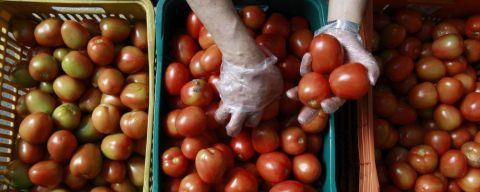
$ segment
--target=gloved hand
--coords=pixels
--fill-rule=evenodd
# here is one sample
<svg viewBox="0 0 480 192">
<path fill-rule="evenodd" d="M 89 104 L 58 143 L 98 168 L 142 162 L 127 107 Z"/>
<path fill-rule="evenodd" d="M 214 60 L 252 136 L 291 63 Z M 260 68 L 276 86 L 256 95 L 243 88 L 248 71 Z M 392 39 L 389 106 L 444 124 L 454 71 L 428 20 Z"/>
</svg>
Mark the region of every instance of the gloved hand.
<svg viewBox="0 0 480 192">
<path fill-rule="evenodd" d="M 363 46 L 362 41 L 358 32 L 359 30 L 359 25 L 351 22 L 340 20 L 337 21 L 326 25 L 316 31 L 314 36 L 324 33 L 329 34 L 337 38 L 340 43 L 343 47 L 345 56 L 344 63 L 359 63 L 366 67 L 371 86 L 374 86 L 380 74 L 379 68 L 373 55 L 366 50 Z M 316 117 L 321 109 L 327 114 L 333 113 L 339 109 L 347 100 L 337 97 L 331 92 L 331 97 L 322 101 L 320 109 L 313 109 L 305 106 L 298 116 L 298 121 L 303 124 L 308 124 Z M 312 71 L 311 62 L 312 64 L 312 58 L 311 54 L 307 52 L 303 57 L 301 63 L 300 73 L 302 76 Z M 287 96 L 292 99 L 298 100 L 298 86 L 287 91 Z M 327 78 L 329 74 L 325 74 Z"/>
<path fill-rule="evenodd" d="M 245 121 L 245 126 L 252 127 L 257 126 L 261 119 L 263 108 L 276 99 L 279 98 L 283 90 L 283 82 L 282 77 L 279 71 L 275 66 L 277 58 L 264 49 L 270 56 L 261 63 L 252 68 L 245 68 L 237 66 L 224 60 L 221 66 L 220 75 L 220 80 L 215 84 L 218 90 L 223 103 L 216 112 L 215 119 L 221 123 L 225 123 L 231 115 L 231 118 L 226 127 L 227 134 L 235 138 L 241 130 Z"/>
</svg>

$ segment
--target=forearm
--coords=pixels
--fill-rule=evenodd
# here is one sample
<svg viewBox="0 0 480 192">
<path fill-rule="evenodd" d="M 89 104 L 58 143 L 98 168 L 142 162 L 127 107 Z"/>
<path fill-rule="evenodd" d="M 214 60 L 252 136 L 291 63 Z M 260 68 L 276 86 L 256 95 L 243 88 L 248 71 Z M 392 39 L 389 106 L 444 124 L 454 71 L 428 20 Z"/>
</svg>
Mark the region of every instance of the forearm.
<svg viewBox="0 0 480 192">
<path fill-rule="evenodd" d="M 265 58 L 262 52 L 253 38 L 249 33 L 238 15 L 231 0 L 187 0 L 188 3 L 198 18 L 199 18 L 210 33 L 221 51 L 225 60 L 227 61 L 243 67 L 253 67 L 257 64 L 261 63 Z"/>
<path fill-rule="evenodd" d="M 339 20 L 345 20 L 353 22 L 359 24 L 361 23 L 365 8 L 367 0 L 330 0 L 329 2 L 328 13 L 328 21 Z"/>
</svg>

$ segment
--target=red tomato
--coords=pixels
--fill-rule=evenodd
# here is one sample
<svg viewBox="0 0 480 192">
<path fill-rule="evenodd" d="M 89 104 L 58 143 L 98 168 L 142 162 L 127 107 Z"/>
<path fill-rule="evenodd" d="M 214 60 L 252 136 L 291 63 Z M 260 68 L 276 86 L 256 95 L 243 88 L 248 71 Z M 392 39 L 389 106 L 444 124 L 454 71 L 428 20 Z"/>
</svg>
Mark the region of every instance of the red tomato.
<svg viewBox="0 0 480 192">
<path fill-rule="evenodd" d="M 304 185 L 301 183 L 297 181 L 293 180 L 288 180 L 275 184 L 270 190 L 270 192 L 304 192 L 305 190 Z"/>
<path fill-rule="evenodd" d="M 46 142 L 49 138 L 51 134 L 53 129 L 53 125 L 51 117 L 47 114 L 43 112 L 36 112 L 29 115 L 23 119 L 18 129 L 18 135 L 25 141 L 31 144 L 42 144 Z"/>
<path fill-rule="evenodd" d="M 242 168 L 237 167 L 229 170 L 227 175 L 226 176 L 225 192 L 235 192 L 239 191 L 250 192 L 256 192 L 258 189 L 258 184 L 256 179 L 254 175 L 248 171 Z"/>
<path fill-rule="evenodd" d="M 450 23 L 455 25 L 460 32 L 459 35 L 464 36 L 465 36 L 465 31 L 466 21 L 462 19 L 456 18 L 450 18 L 442 22 L 446 23 Z"/>
<path fill-rule="evenodd" d="M 210 190 L 210 184 L 202 181 L 198 173 L 193 173 L 188 175 L 183 178 L 180 184 L 179 191 L 186 192 L 209 192 Z"/>
<path fill-rule="evenodd" d="M 427 145 L 420 145 L 413 147 L 410 151 L 408 156 L 409 162 L 409 163 L 417 172 L 421 174 L 425 174 L 433 172 L 436 168 L 438 164 L 438 156 L 433 148 Z"/>
<path fill-rule="evenodd" d="M 407 56 L 414 60 L 420 56 L 422 46 L 421 42 L 417 38 L 407 37 L 400 45 L 398 48 L 399 49 L 399 53 L 404 56 Z"/>
<path fill-rule="evenodd" d="M 461 146 L 460 151 L 464 154 L 467 159 L 467 162 L 468 166 L 476 168 L 479 168 L 480 166 L 480 143 L 475 142 L 471 141 L 467 141 L 469 142 L 466 142 Z"/>
<path fill-rule="evenodd" d="M 402 43 L 406 36 L 407 32 L 405 27 L 401 25 L 399 25 L 395 23 L 391 23 L 387 25 L 386 25 L 382 31 L 381 36 L 381 41 L 384 47 L 388 49 L 393 49 L 397 47 Z"/>
<path fill-rule="evenodd" d="M 259 175 L 257 169 L 256 170 L 256 165 L 253 163 L 243 163 L 236 166 L 239 167 L 243 168 L 253 174 L 256 178 L 257 182 L 259 185 L 263 183 L 264 182 L 263 178 Z"/>
<path fill-rule="evenodd" d="M 286 81 L 292 83 L 297 83 L 299 79 L 300 81 L 301 76 L 299 70 L 300 72 L 300 61 L 293 56 L 292 54 L 288 54 L 284 59 L 279 61 L 276 65 L 282 75 L 284 81 Z"/>
<path fill-rule="evenodd" d="M 436 105 L 438 101 L 438 96 L 437 91 L 435 85 L 429 82 L 424 82 L 417 85 L 412 89 L 408 95 L 408 100 L 410 105 L 415 108 L 418 109 L 427 109 L 432 107 Z"/>
<path fill-rule="evenodd" d="M 470 17 L 469 17 L 465 24 L 465 33 L 469 38 L 477 40 L 480 40 L 480 15 L 474 15 Z"/>
<path fill-rule="evenodd" d="M 403 126 L 398 129 L 399 139 L 399 144 L 407 148 L 411 148 L 418 145 L 421 145 L 423 142 L 425 131 L 420 125 L 412 124 L 404 126 Z"/>
<path fill-rule="evenodd" d="M 318 159 L 313 155 L 309 153 L 305 153 L 305 154 L 298 155 L 293 158 L 292 163 L 292 170 L 294 177 L 303 183 L 311 183 L 317 180 L 320 176 L 322 171 L 320 163 Z"/>
<path fill-rule="evenodd" d="M 317 109 L 321 107 L 321 101 L 328 98 L 330 95 L 330 86 L 327 80 L 323 74 L 318 73 L 314 72 L 310 72 L 303 76 L 298 85 L 298 95 L 301 102 L 308 107 Z"/>
<path fill-rule="evenodd" d="M 260 155 L 257 161 L 257 170 L 262 177 L 265 181 L 273 183 L 277 183 L 282 181 L 286 179 L 290 175 L 292 164 L 290 160 L 284 153 L 278 152 L 271 152 Z"/>
<path fill-rule="evenodd" d="M 280 35 L 285 39 L 289 36 L 290 32 L 290 26 L 288 20 L 282 14 L 278 13 L 273 13 L 268 17 L 263 26 L 262 30 L 262 34 L 276 34 Z"/>
<path fill-rule="evenodd" d="M 309 49 L 311 42 L 313 38 L 313 33 L 308 29 L 301 29 L 297 31 L 293 33 L 292 33 L 288 39 L 288 48 L 291 53 L 298 59 L 302 59 L 303 55 L 307 52 L 309 51 Z"/>
<path fill-rule="evenodd" d="M 389 180 L 387 168 L 385 167 L 386 166 L 380 165 L 377 164 L 376 168 L 379 181 L 380 186 L 381 185 L 384 185 L 388 184 L 390 179 Z"/>
<path fill-rule="evenodd" d="M 29 164 L 33 164 L 36 163 L 42 159 L 43 155 L 44 153 L 45 155 L 45 146 L 41 145 L 37 145 L 31 144 L 27 142 L 20 138 L 18 138 L 15 143 L 15 150 L 14 154 L 22 161 Z"/>
<path fill-rule="evenodd" d="M 201 57 L 205 51 L 204 50 L 200 50 L 202 51 L 197 52 L 192 58 L 190 62 L 189 68 L 191 75 L 195 78 L 200 78 L 205 80 L 209 79 L 210 75 L 211 74 L 207 72 L 201 67 L 200 60 Z"/>
<path fill-rule="evenodd" d="M 213 147 L 209 148 L 203 149 L 198 152 L 196 156 L 195 163 L 197 171 L 200 177 L 204 182 L 209 183 L 214 183 L 218 181 L 225 173 L 227 164 L 225 156 L 221 150 Z"/>
<path fill-rule="evenodd" d="M 412 59 L 406 56 L 399 56 L 394 58 L 389 62 L 388 67 L 386 70 L 387 77 L 388 77 L 390 81 L 395 82 L 399 82 L 403 81 L 408 78 L 408 76 L 412 73 L 414 66 Z"/>
<path fill-rule="evenodd" d="M 121 101 L 125 106 L 134 110 L 144 110 L 148 109 L 149 103 L 149 87 L 146 85 L 142 83 L 130 83 L 124 87 L 120 94 L 120 97 Z"/>
<path fill-rule="evenodd" d="M 320 151 L 323 147 L 323 143 L 324 139 L 323 140 L 323 135 L 319 134 L 307 134 L 307 147 L 305 151 L 305 153 L 310 153 L 314 155 L 318 155 Z"/>
<path fill-rule="evenodd" d="M 378 31 L 382 31 L 387 25 L 391 23 L 391 16 L 388 15 L 383 13 L 378 13 L 373 15 L 373 26 L 374 30 Z"/>
<path fill-rule="evenodd" d="M 194 106 L 190 106 L 181 110 L 176 118 L 175 122 L 175 126 L 177 129 L 179 134 L 185 136 L 194 136 L 199 135 L 205 131 L 207 127 L 206 116 L 204 111 L 200 107 Z"/>
<path fill-rule="evenodd" d="M 461 55 L 463 51 L 463 40 L 460 35 L 454 34 L 449 34 L 441 37 L 435 40 L 432 45 L 432 52 L 434 56 L 440 59 L 453 59 Z"/>
<path fill-rule="evenodd" d="M 185 34 L 179 34 L 174 38 L 173 43 L 173 53 L 175 61 L 179 62 L 185 65 L 189 64 L 192 58 L 199 50 L 198 46 L 193 38 Z"/>
<path fill-rule="evenodd" d="M 64 42 L 61 35 L 61 27 L 63 23 L 64 22 L 60 19 L 56 17 L 52 17 L 44 20 L 36 26 L 34 33 L 35 40 L 41 45 L 45 46 L 54 47 L 64 45 Z"/>
<path fill-rule="evenodd" d="M 418 31 L 422 26 L 422 16 L 416 11 L 411 9 L 405 8 L 395 11 L 395 12 L 393 16 L 394 20 L 394 22 L 399 24 L 405 27 L 407 32 L 410 33 L 414 33 Z"/>
<path fill-rule="evenodd" d="M 397 50 L 393 49 L 386 49 L 382 50 L 379 54 L 379 56 L 382 62 L 383 63 L 387 64 L 388 63 L 394 58 L 400 56 L 400 54 Z"/>
<path fill-rule="evenodd" d="M 480 169 L 470 167 L 468 169 L 463 177 L 457 178 L 456 179 L 457 184 L 459 185 L 462 190 L 467 191 L 479 191 L 480 189 Z"/>
<path fill-rule="evenodd" d="M 214 46 L 211 46 L 204 52 L 200 58 L 200 65 L 202 69 L 208 73 L 219 73 L 222 62 L 222 54 L 220 50 L 217 45 L 212 45 Z"/>
<path fill-rule="evenodd" d="M 475 88 L 475 80 L 468 75 L 461 73 L 463 74 L 458 74 L 453 77 L 454 78 L 460 81 L 463 85 L 463 92 L 462 96 L 466 96 L 468 94 L 472 92 L 474 92 Z"/>
<path fill-rule="evenodd" d="M 322 110 L 321 109 L 318 113 L 318 115 L 308 124 L 301 124 L 300 122 L 300 126 L 304 132 L 305 131 L 307 133 L 318 133 L 322 132 L 327 125 L 328 121 L 328 114 L 327 114 Z"/>
<path fill-rule="evenodd" d="M 408 152 L 408 150 L 404 148 L 399 146 L 395 146 L 388 151 L 385 157 L 385 164 L 387 167 L 391 167 L 393 163 L 398 162 L 408 163 L 409 150 Z"/>
<path fill-rule="evenodd" d="M 164 126 L 163 124 L 164 131 L 167 135 L 168 137 L 173 138 L 181 138 L 185 137 L 181 135 L 177 129 L 175 124 L 176 122 L 177 117 L 181 110 L 177 109 L 172 111 L 171 111 L 165 116 L 164 121 Z"/>
<path fill-rule="evenodd" d="M 246 6 L 242 8 L 239 12 L 239 15 L 246 27 L 250 29 L 255 30 L 259 29 L 263 24 L 265 22 L 266 16 L 265 12 L 263 11 L 261 7 L 254 5 L 250 5 L 252 6 Z"/>
<path fill-rule="evenodd" d="M 223 155 L 225 156 L 226 164 L 226 171 L 227 171 L 234 167 L 234 158 L 232 152 L 229 147 L 228 145 L 221 143 L 216 143 L 218 144 L 214 144 L 213 147 L 218 149 L 222 151 Z"/>
<path fill-rule="evenodd" d="M 165 76 L 164 74 L 166 88 L 167 92 L 172 95 L 180 95 L 181 90 L 183 86 L 184 85 L 188 82 L 190 81 L 190 77 L 188 69 L 183 65 L 181 63 L 175 62 L 169 65 L 165 71 Z"/>
<path fill-rule="evenodd" d="M 185 172 L 187 168 L 188 163 L 188 159 L 184 156 L 180 148 L 178 147 L 172 147 L 164 152 L 162 156 L 162 169 L 165 174 L 171 177 L 177 177 L 182 176 Z"/>
<path fill-rule="evenodd" d="M 62 166 L 58 162 L 49 160 L 50 161 L 42 161 L 37 163 L 31 167 L 28 173 L 28 176 L 30 180 L 33 184 L 48 188 L 52 188 L 55 187 L 61 183 L 62 181 L 64 170 Z"/>
<path fill-rule="evenodd" d="M 253 157 L 254 153 L 255 155 L 255 150 L 253 146 L 252 139 L 252 135 L 251 131 L 247 129 L 243 129 L 238 135 L 237 137 L 231 139 L 230 143 L 230 147 L 235 158 L 240 161 L 246 161 Z"/>
<path fill-rule="evenodd" d="M 334 36 L 327 34 L 320 34 L 311 40 L 310 47 L 310 52 L 312 56 L 312 67 L 313 71 L 320 73 L 329 73 L 344 63 L 344 50 L 342 46 L 338 40 Z"/>
<path fill-rule="evenodd" d="M 290 24 L 291 32 L 295 32 L 301 29 L 308 29 L 310 28 L 308 20 L 303 17 L 299 16 L 295 16 L 295 17 L 290 18 L 289 22 Z"/>
<path fill-rule="evenodd" d="M 415 185 L 415 190 L 418 191 L 437 191 L 439 192 L 444 191 L 444 185 L 440 179 L 434 175 L 432 174 L 426 174 L 419 177 L 418 178 Z"/>
<path fill-rule="evenodd" d="M 436 90 L 437 88 L 438 97 L 439 101 L 445 104 L 453 104 L 458 101 L 461 97 L 463 92 L 463 87 L 462 83 L 458 80 L 454 78 L 449 77 L 445 77 L 441 79 L 437 83 Z"/>
<path fill-rule="evenodd" d="M 265 121 L 274 119 L 277 115 L 279 112 L 280 108 L 280 104 L 279 100 L 275 100 L 270 103 L 263 109 L 262 114 L 261 121 Z"/>
<path fill-rule="evenodd" d="M 457 26 L 451 23 L 445 22 L 443 22 L 437 25 L 436 25 L 432 33 L 432 36 L 434 40 L 435 40 L 441 37 L 442 36 L 449 34 L 454 34 L 461 35 L 461 33 Z"/>
<path fill-rule="evenodd" d="M 178 192 L 180 187 L 180 184 L 182 180 L 182 178 L 174 178 L 169 177 L 166 181 L 164 186 L 163 189 L 166 192 Z"/>
<path fill-rule="evenodd" d="M 255 41 L 260 45 L 264 47 L 274 55 L 278 60 L 282 60 L 286 55 L 286 46 L 285 39 L 281 36 L 277 34 L 263 34 L 256 37 Z"/>
<path fill-rule="evenodd" d="M 453 106 L 444 104 L 440 104 L 435 108 L 434 115 L 434 119 L 438 127 L 442 130 L 447 131 L 451 131 L 457 128 L 462 124 L 463 118 L 459 110 Z"/>
<path fill-rule="evenodd" d="M 392 92 L 374 92 L 373 95 L 373 109 L 376 115 L 383 117 L 388 117 L 392 116 L 395 112 L 397 107 L 396 99 Z"/>
<path fill-rule="evenodd" d="M 55 132 L 54 132 L 50 137 L 47 144 L 47 149 L 48 151 L 51 155 L 53 159 L 59 162 L 62 162 L 67 161 L 71 158 L 78 146 L 77 140 L 73 134 L 69 131 L 65 130 L 60 130 Z"/>
<path fill-rule="evenodd" d="M 422 21 L 422 26 L 419 31 L 415 34 L 415 37 L 421 41 L 423 43 L 432 41 L 432 33 L 436 25 L 436 22 L 430 19 L 426 19 Z"/>
<path fill-rule="evenodd" d="M 398 133 L 394 128 L 390 127 L 389 130 L 390 128 L 390 136 L 389 134 L 388 139 L 385 143 L 385 144 L 380 147 L 380 149 L 384 150 L 388 149 L 392 147 L 397 143 L 398 139 Z"/>
<path fill-rule="evenodd" d="M 413 123 L 417 118 L 417 111 L 404 101 L 397 99 L 397 108 L 394 114 L 388 118 L 389 123 L 398 124 L 404 125 Z"/>
<path fill-rule="evenodd" d="M 474 92 L 467 95 L 462 102 L 460 108 L 461 114 L 468 120 L 474 122 L 480 121 L 480 113 L 479 115 L 478 110 L 480 99 L 480 93 Z"/>
<path fill-rule="evenodd" d="M 261 124 L 252 130 L 252 145 L 256 152 L 261 153 L 261 154 L 275 151 L 279 146 L 280 144 L 280 140 L 279 136 L 274 128 L 265 123 L 261 123 Z"/>
<path fill-rule="evenodd" d="M 108 39 L 104 37 L 98 36 L 97 37 L 93 37 L 88 43 L 87 50 L 88 55 L 93 62 L 99 65 L 106 65 L 110 64 L 113 60 L 115 56 L 115 48 L 113 43 Z"/>
<path fill-rule="evenodd" d="M 182 152 L 188 159 L 193 160 L 195 159 L 197 154 L 201 149 L 208 148 L 209 146 L 209 142 L 207 138 L 203 135 L 197 135 L 199 136 L 186 137 L 183 141 L 181 147 Z"/>
<path fill-rule="evenodd" d="M 468 63 L 476 62 L 480 60 L 480 53 L 477 51 L 480 50 L 480 42 L 479 40 L 471 39 L 467 39 L 465 40 L 464 41 L 464 51 L 463 53 Z"/>
<path fill-rule="evenodd" d="M 436 130 L 434 131 L 428 131 L 425 135 L 423 140 L 425 144 L 433 148 L 439 156 L 443 155 L 448 149 L 449 151 L 452 141 L 452 139 L 450 135 L 445 131 Z"/>
<path fill-rule="evenodd" d="M 439 166 L 441 173 L 447 177 L 452 178 L 459 178 L 464 176 L 467 171 L 467 160 L 465 156 L 458 150 L 449 150 L 446 152 L 440 157 Z"/>
<path fill-rule="evenodd" d="M 435 57 L 426 57 L 417 62 L 416 66 L 415 67 L 415 72 L 418 78 L 423 80 L 426 81 L 432 82 L 436 82 L 445 76 L 447 72 L 447 69 L 444 63 L 440 60 Z"/>
<path fill-rule="evenodd" d="M 386 121 L 382 119 L 374 118 L 373 123 L 374 137 L 374 141 L 375 147 L 380 147 L 384 145 L 387 141 L 389 139 L 390 133 L 390 127 L 387 121 Z"/>
<path fill-rule="evenodd" d="M 217 74 L 213 74 L 208 78 L 208 82 L 212 90 L 214 95 L 213 96 L 214 100 L 215 98 L 219 98 L 219 94 L 218 89 L 217 90 L 215 83 L 216 85 L 216 82 L 220 81 L 220 75 L 218 72 Z"/>
<path fill-rule="evenodd" d="M 467 69 L 467 64 L 466 59 L 462 56 L 458 56 L 460 57 L 448 60 L 443 60 L 444 63 L 446 67 L 448 76 L 454 76 L 461 73 Z"/>
<path fill-rule="evenodd" d="M 199 18 L 195 15 L 193 11 L 189 13 L 186 20 L 186 26 L 187 32 L 192 38 L 197 39 L 199 38 L 199 34 L 200 30 L 203 26 L 203 25 Z"/>
<path fill-rule="evenodd" d="M 202 27 L 200 30 L 198 39 L 199 43 L 200 46 L 205 50 L 209 48 L 211 46 L 215 44 L 213 37 L 211 35 L 205 27 Z"/>
<path fill-rule="evenodd" d="M 180 93 L 181 98 L 184 104 L 188 106 L 196 106 L 203 107 L 207 106 L 211 102 L 213 95 L 212 90 L 209 85 L 205 80 L 201 79 L 195 79 L 183 85 L 183 86 Z"/>
<path fill-rule="evenodd" d="M 367 71 L 365 67 L 358 63 L 348 63 L 341 66 L 337 68 L 330 74 L 329 79 L 331 89 L 334 94 L 338 97 L 344 99 L 355 100 L 360 98 L 364 96 L 368 91 L 370 87 L 370 83 L 367 75 Z"/>
<path fill-rule="evenodd" d="M 427 57 L 433 56 L 432 47 L 432 43 L 424 43 L 422 46 L 421 52 L 420 55 L 420 59 Z"/>
<path fill-rule="evenodd" d="M 472 136 L 468 130 L 463 126 L 460 127 L 450 132 L 450 135 L 452 139 L 452 148 L 459 149 L 461 149 L 461 146 L 472 139 Z"/>
<path fill-rule="evenodd" d="M 415 182 L 417 178 L 417 174 L 413 168 L 409 165 L 407 163 L 397 162 L 396 162 L 392 164 L 392 165 L 389 169 L 389 175 L 392 182 L 395 186 L 402 190 L 406 190 L 414 186 Z"/>
<path fill-rule="evenodd" d="M 121 49 L 119 53 L 117 53 L 116 60 L 116 64 L 119 70 L 125 73 L 129 74 L 133 74 L 142 70 L 147 63 L 147 58 L 145 54 L 138 48 L 134 46 L 126 46 Z M 188 64 L 189 62 L 185 63 Z"/>
<path fill-rule="evenodd" d="M 280 145 L 283 151 L 288 154 L 293 155 L 297 155 L 301 154 L 306 150 L 307 144 L 307 136 L 306 134 L 301 128 L 297 127 L 289 127 L 281 132 L 280 134 L 280 138 L 281 140 Z"/>
</svg>

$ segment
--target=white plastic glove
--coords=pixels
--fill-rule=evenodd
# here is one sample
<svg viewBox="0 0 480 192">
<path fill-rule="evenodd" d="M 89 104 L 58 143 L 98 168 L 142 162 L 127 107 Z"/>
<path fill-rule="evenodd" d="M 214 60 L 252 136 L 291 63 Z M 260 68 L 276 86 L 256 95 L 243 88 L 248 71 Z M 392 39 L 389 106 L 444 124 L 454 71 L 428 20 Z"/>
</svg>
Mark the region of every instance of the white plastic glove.
<svg viewBox="0 0 480 192">
<path fill-rule="evenodd" d="M 326 25 L 316 31 L 314 36 L 325 33 L 336 37 L 344 49 L 344 63 L 359 63 L 366 67 L 371 86 L 374 86 L 380 74 L 379 68 L 373 55 L 364 48 L 361 38 L 358 32 L 359 28 L 359 25 L 351 22 L 340 20 Z M 323 109 L 325 113 L 331 114 L 338 110 L 347 100 L 337 97 L 331 92 L 331 97 L 322 101 L 320 109 L 316 109 L 305 107 L 300 112 L 298 116 L 298 121 L 302 124 L 308 124 L 317 116 L 319 111 Z M 312 64 L 312 58 L 311 54 L 307 52 L 303 57 L 301 62 L 300 73 L 302 76 L 312 71 L 311 62 Z M 287 96 L 292 99 L 298 100 L 298 86 L 287 91 Z M 325 74 L 328 79 L 329 74 Z"/>
<path fill-rule="evenodd" d="M 281 74 L 275 65 L 277 58 L 264 49 L 270 56 L 263 61 L 263 63 L 259 64 L 253 69 L 239 67 L 224 60 L 221 66 L 220 75 L 220 80 L 215 84 L 218 90 L 223 103 L 216 112 L 215 119 L 221 123 L 225 123 L 231 115 L 231 118 L 226 127 L 227 134 L 235 138 L 241 130 L 245 121 L 245 126 L 252 127 L 256 127 L 260 121 L 262 116 L 262 110 L 275 99 L 279 98 L 283 90 L 283 82 Z"/>
</svg>

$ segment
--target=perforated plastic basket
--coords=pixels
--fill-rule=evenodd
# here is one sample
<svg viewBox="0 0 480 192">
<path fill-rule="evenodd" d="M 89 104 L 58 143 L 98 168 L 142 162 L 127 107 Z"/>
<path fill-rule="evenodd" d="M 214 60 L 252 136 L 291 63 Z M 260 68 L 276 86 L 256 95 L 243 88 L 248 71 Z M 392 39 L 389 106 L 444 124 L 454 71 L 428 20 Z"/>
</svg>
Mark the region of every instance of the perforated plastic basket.
<svg viewBox="0 0 480 192">
<path fill-rule="evenodd" d="M 0 102 L 0 191 L 7 191 L 8 187 L 4 180 L 3 171 L 8 162 L 12 160 L 15 140 L 18 136 L 17 134 L 19 122 L 16 117 L 15 102 L 19 95 L 25 94 L 27 90 L 18 88 L 11 83 L 6 73 L 17 60 L 25 60 L 29 47 L 20 46 L 16 43 L 10 30 L 11 23 L 17 18 L 23 17 L 32 19 L 39 22 L 50 17 L 57 17 L 63 20 L 71 20 L 80 21 L 84 19 L 95 19 L 99 21 L 100 19 L 108 16 L 121 17 L 127 19 L 131 24 L 138 20 L 142 20 L 146 21 L 148 28 L 148 40 L 149 88 L 149 108 L 147 142 L 146 153 L 145 157 L 144 192 L 150 189 L 152 180 L 150 177 L 152 133 L 154 94 L 154 77 L 155 39 L 154 11 L 151 2 L 147 0 L 127 0 L 123 1 L 105 0 L 99 1 L 83 0 L 85 1 L 75 0 L 70 1 L 62 0 L 0 0 L 0 89 L 1 93 Z"/>
</svg>

